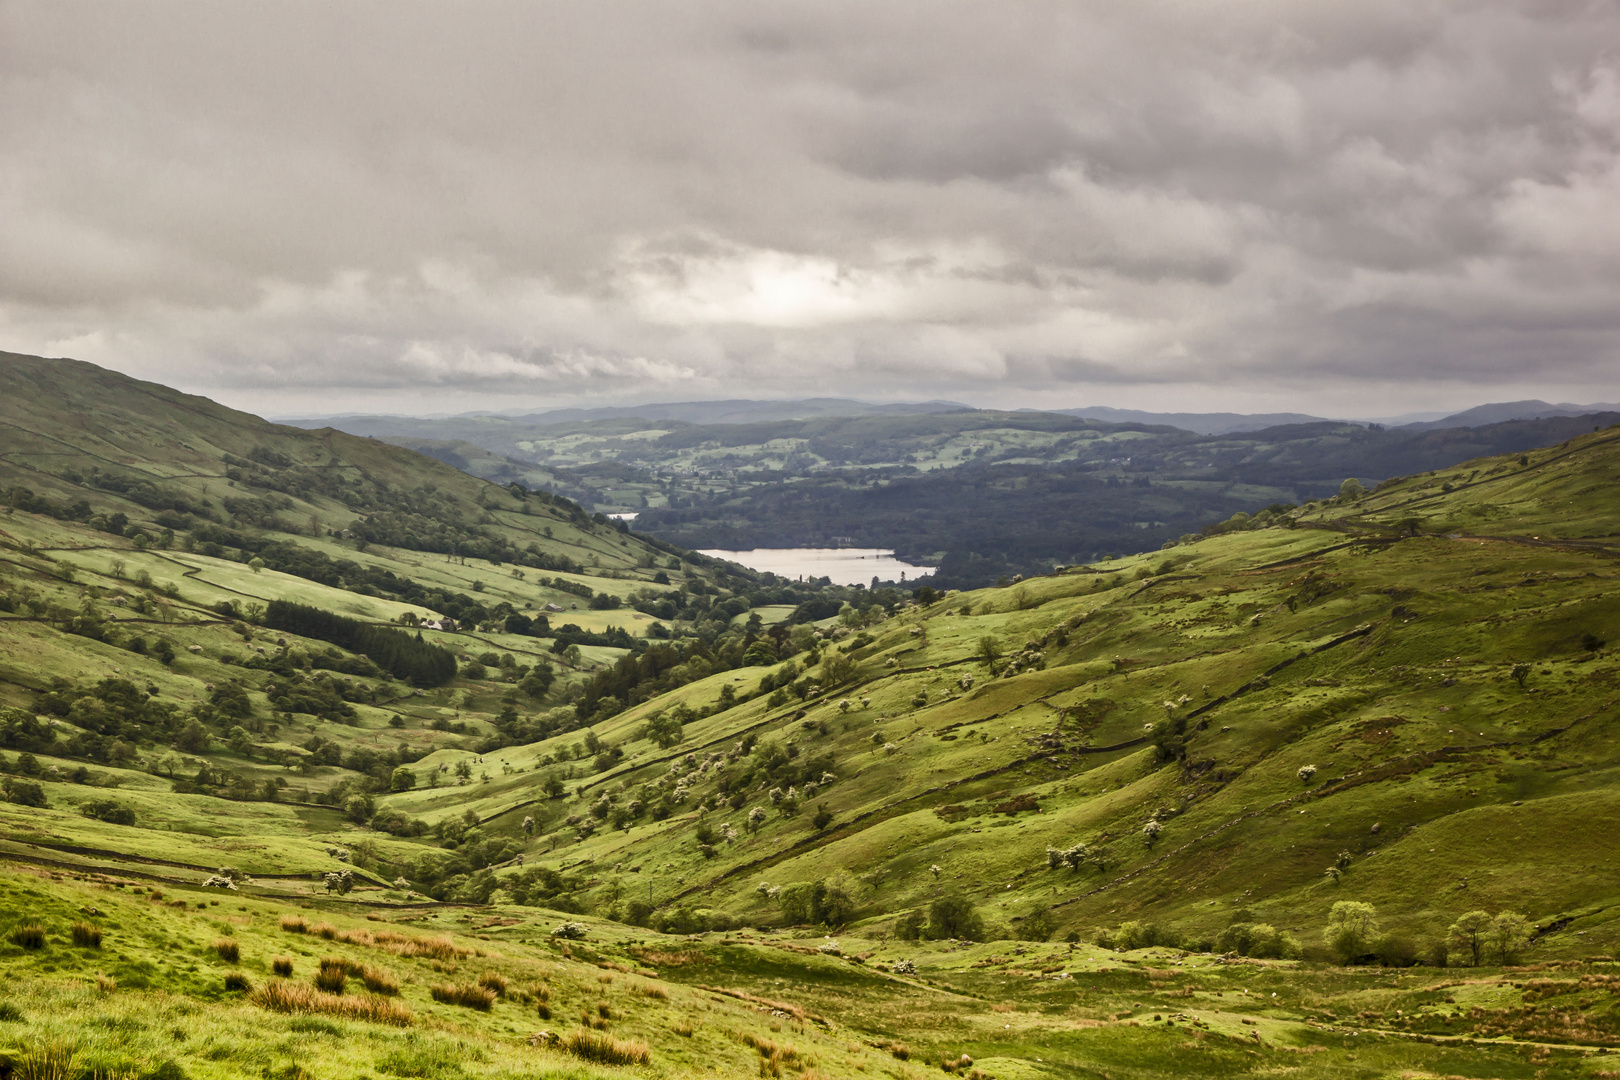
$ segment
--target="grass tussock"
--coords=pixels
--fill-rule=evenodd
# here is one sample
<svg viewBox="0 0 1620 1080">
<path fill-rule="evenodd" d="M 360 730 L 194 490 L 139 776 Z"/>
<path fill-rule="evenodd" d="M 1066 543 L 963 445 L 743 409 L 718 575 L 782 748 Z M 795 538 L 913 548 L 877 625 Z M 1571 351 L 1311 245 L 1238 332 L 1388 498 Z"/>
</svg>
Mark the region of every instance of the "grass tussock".
<svg viewBox="0 0 1620 1080">
<path fill-rule="evenodd" d="M 434 1000 L 441 1003 L 471 1008 L 480 1011 L 489 1011 L 497 998 L 494 991 L 486 987 L 474 984 L 439 984 L 430 987 L 430 994 Z"/>
<path fill-rule="evenodd" d="M 608 1034 L 583 1029 L 574 1032 L 562 1039 L 562 1047 L 577 1057 L 599 1064 L 620 1066 L 631 1065 L 646 1065 L 650 1059 L 650 1050 L 645 1042 L 638 1040 L 620 1040 Z"/>
<path fill-rule="evenodd" d="M 271 966 L 273 974 L 282 977 L 291 977 L 294 971 L 294 961 L 289 957 L 277 957 L 272 960 Z"/>
<path fill-rule="evenodd" d="M 248 977 L 240 972 L 229 972 L 224 979 L 224 986 L 227 991 L 238 992 L 249 992 L 253 989 L 252 984 Z"/>
<path fill-rule="evenodd" d="M 306 985 L 278 980 L 272 980 L 251 993 L 250 999 L 255 1004 L 274 1011 L 298 1014 L 319 1014 L 402 1027 L 410 1025 L 414 1019 L 412 1012 L 400 1002 L 387 998 L 368 996 L 346 996 L 327 993 Z"/>
<path fill-rule="evenodd" d="M 664 987 L 654 984 L 649 983 L 638 986 L 638 992 L 647 997 L 658 1000 L 667 1000 L 669 995 L 667 991 Z"/>
<path fill-rule="evenodd" d="M 33 922 L 19 924 L 12 929 L 9 935 L 9 939 L 12 943 L 26 950 L 35 950 L 43 948 L 46 942 L 46 930 L 42 923 Z"/>
<path fill-rule="evenodd" d="M 682 1017 L 674 1022 L 670 1028 L 673 1033 L 684 1038 L 690 1038 L 694 1033 L 695 1027 L 691 1019 L 687 1017 Z"/>
<path fill-rule="evenodd" d="M 313 979 L 314 985 L 320 991 L 340 996 L 344 992 L 348 976 L 348 962 L 340 958 L 325 957 L 320 960 L 318 969 Z"/>
<path fill-rule="evenodd" d="M 369 992 L 387 996 L 397 995 L 400 991 L 400 982 L 390 971 L 370 964 L 360 966 L 357 974 Z"/>
<path fill-rule="evenodd" d="M 24 1051 L 16 1063 L 14 1074 L 17 1080 L 72 1080 L 77 1074 L 74 1064 L 77 1054 L 76 1048 L 71 1044 L 63 1042 L 52 1042 L 31 1047 Z"/>
<path fill-rule="evenodd" d="M 222 937 L 213 941 L 211 947 L 219 958 L 229 963 L 237 963 L 240 959 L 240 945 L 234 938 Z"/>
<path fill-rule="evenodd" d="M 484 972 L 479 975 L 476 981 L 478 985 L 492 991 L 498 996 L 504 997 L 507 993 L 509 986 L 508 980 L 501 975 L 491 972 Z"/>
<path fill-rule="evenodd" d="M 374 946 L 403 957 L 425 956 L 444 961 L 450 961 L 474 955 L 472 950 L 459 946 L 447 935 L 425 938 L 419 938 L 388 931 L 371 934 Z"/>
<path fill-rule="evenodd" d="M 109 994 L 115 992 L 118 987 L 118 983 L 115 977 L 102 973 L 98 973 L 95 978 L 96 986 L 98 991 L 105 994 Z"/>
<path fill-rule="evenodd" d="M 86 922 L 80 921 L 74 923 L 71 928 L 71 934 L 74 945 L 80 948 L 100 949 L 102 942 L 102 932 L 99 926 Z"/>
<path fill-rule="evenodd" d="M 800 1053 L 797 1047 L 790 1043 L 778 1043 L 770 1039 L 743 1032 L 739 1037 L 740 1041 L 756 1050 L 760 1057 L 759 1076 L 780 1077 L 784 1068 L 794 1068 L 800 1064 Z"/>
<path fill-rule="evenodd" d="M 280 929 L 286 932 L 301 934 L 306 934 L 309 930 L 309 924 L 302 916 L 294 915 L 283 915 L 279 921 Z"/>
</svg>

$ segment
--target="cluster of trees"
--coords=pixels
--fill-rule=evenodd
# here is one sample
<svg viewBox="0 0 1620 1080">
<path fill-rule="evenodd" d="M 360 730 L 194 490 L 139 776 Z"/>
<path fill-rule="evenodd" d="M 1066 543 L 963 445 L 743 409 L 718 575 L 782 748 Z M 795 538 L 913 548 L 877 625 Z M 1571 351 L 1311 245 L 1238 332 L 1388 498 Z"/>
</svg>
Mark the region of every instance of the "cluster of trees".
<svg viewBox="0 0 1620 1080">
<path fill-rule="evenodd" d="M 1523 915 L 1508 910 L 1494 914 L 1477 909 L 1460 916 L 1443 934 L 1420 945 L 1403 932 L 1383 932 L 1374 906 L 1363 902 L 1341 901 L 1331 906 L 1322 941 L 1332 955 L 1345 965 L 1376 963 L 1391 967 L 1407 967 L 1421 962 L 1441 967 L 1456 963 L 1477 966 L 1490 960 L 1504 965 L 1514 961 L 1533 938 L 1533 927 Z M 1249 911 L 1239 910 L 1230 925 L 1214 935 L 1190 936 L 1150 921 L 1131 921 L 1098 933 L 1094 940 L 1101 947 L 1126 950 L 1157 946 L 1270 959 L 1301 959 L 1304 947 L 1293 935 L 1255 919 Z"/>
<path fill-rule="evenodd" d="M 264 619 L 267 627 L 326 641 L 366 656 L 391 675 L 423 687 L 442 685 L 456 674 L 456 658 L 450 651 L 399 629 L 377 626 L 334 614 L 312 606 L 277 600 L 268 605 Z"/>
<path fill-rule="evenodd" d="M 64 682 L 35 699 L 35 712 L 67 720 L 81 730 L 61 743 L 58 753 L 122 766 L 135 758 L 138 744 L 171 743 L 192 717 L 174 704 L 157 698 L 125 678 L 108 677 L 83 687 Z M 0 726 L 7 740 L 14 738 L 34 741 L 33 749 L 41 749 L 54 740 L 55 732 L 19 715 Z"/>
<path fill-rule="evenodd" d="M 1490 958 L 1504 965 L 1512 962 L 1533 939 L 1533 928 L 1526 916 L 1509 910 L 1493 914 L 1479 909 L 1465 913 L 1449 926 L 1444 936 L 1431 939 L 1422 947 L 1401 932 L 1381 933 L 1376 908 L 1364 902 L 1339 901 L 1331 908 L 1324 943 L 1345 964 L 1376 962 L 1389 966 L 1409 966 L 1421 960 L 1440 967 L 1459 962 L 1476 967 Z"/>
</svg>

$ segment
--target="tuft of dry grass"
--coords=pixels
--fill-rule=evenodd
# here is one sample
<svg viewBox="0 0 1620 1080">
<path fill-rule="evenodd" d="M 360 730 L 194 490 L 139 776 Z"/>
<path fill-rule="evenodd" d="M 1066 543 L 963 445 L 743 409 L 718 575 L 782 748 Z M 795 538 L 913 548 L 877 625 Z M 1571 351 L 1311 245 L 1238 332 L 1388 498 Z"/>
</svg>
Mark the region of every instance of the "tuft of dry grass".
<svg viewBox="0 0 1620 1080">
<path fill-rule="evenodd" d="M 218 956 L 223 960 L 230 963 L 238 963 L 240 958 L 240 945 L 234 938 L 222 937 L 215 940 L 211 946 Z"/>
<path fill-rule="evenodd" d="M 691 1019 L 687 1017 L 682 1017 L 674 1022 L 670 1028 L 673 1033 L 684 1038 L 689 1038 L 693 1035 L 695 1028 Z"/>
<path fill-rule="evenodd" d="M 75 947 L 99 949 L 102 943 L 102 932 L 99 926 L 87 922 L 80 921 L 74 923 L 71 928 L 71 935 Z"/>
<path fill-rule="evenodd" d="M 228 972 L 223 980 L 226 991 L 243 992 L 250 992 L 252 988 L 252 983 L 246 975 L 240 972 Z"/>
<path fill-rule="evenodd" d="M 322 992 L 341 995 L 344 991 L 348 975 L 348 962 L 340 958 L 325 957 L 321 959 L 313 981 L 316 988 Z"/>
<path fill-rule="evenodd" d="M 390 971 L 366 963 L 356 972 L 369 992 L 390 996 L 397 995 L 400 991 L 399 981 Z"/>
<path fill-rule="evenodd" d="M 544 1020 L 548 1020 L 552 1018 L 552 1013 L 548 1003 L 542 1000 L 537 1003 L 536 1011 L 539 1019 Z"/>
<path fill-rule="evenodd" d="M 508 980 L 499 974 L 492 972 L 483 972 L 477 978 L 478 985 L 492 991 L 498 996 L 505 996 L 509 987 Z"/>
<path fill-rule="evenodd" d="M 780 1077 L 784 1067 L 792 1068 L 800 1064 L 800 1053 L 797 1047 L 790 1043 L 780 1043 L 748 1033 L 738 1036 L 739 1040 L 755 1049 L 761 1058 L 759 1069 L 759 1076 Z"/>
<path fill-rule="evenodd" d="M 310 926 L 302 916 L 294 915 L 283 915 L 279 921 L 279 925 L 282 930 L 291 933 L 304 934 L 308 932 Z"/>
<path fill-rule="evenodd" d="M 292 976 L 294 969 L 294 961 L 289 957 L 277 957 L 272 960 L 271 966 L 273 974 L 283 977 L 288 977 Z"/>
<path fill-rule="evenodd" d="M 99 992 L 106 993 L 111 993 L 117 990 L 118 984 L 115 977 L 102 973 L 98 973 L 95 978 L 97 988 Z"/>
<path fill-rule="evenodd" d="M 640 993 L 647 997 L 659 1000 L 667 1000 L 669 995 L 667 991 L 664 987 L 654 984 L 649 983 L 641 985 L 637 988 Z"/>
<path fill-rule="evenodd" d="M 427 938 L 418 938 L 390 931 L 382 931 L 372 935 L 374 945 L 403 957 L 426 956 L 445 961 L 453 960 L 472 955 L 472 950 L 458 946 L 446 935 Z"/>
<path fill-rule="evenodd" d="M 404 1027 L 414 1022 L 413 1014 L 404 1004 L 392 999 L 368 996 L 344 996 L 326 993 L 306 985 L 278 980 L 273 980 L 252 992 L 250 1000 L 259 1006 L 279 1012 L 312 1014 L 319 1013 L 351 1019 Z"/>
<path fill-rule="evenodd" d="M 581 1029 L 563 1038 L 561 1043 L 562 1047 L 580 1058 L 600 1064 L 613 1065 L 646 1065 L 650 1059 L 650 1051 L 646 1043 L 639 1040 L 625 1041 L 603 1033 Z"/>
<path fill-rule="evenodd" d="M 330 924 L 325 922 L 310 925 L 308 932 L 312 935 L 328 940 L 335 940 L 338 936 L 338 932 L 337 928 Z"/>
<path fill-rule="evenodd" d="M 430 994 L 434 1000 L 442 1003 L 472 1008 L 479 1011 L 488 1011 L 494 1004 L 496 995 L 494 991 L 485 987 L 473 984 L 440 984 L 430 987 Z"/>
<path fill-rule="evenodd" d="M 43 924 L 35 922 L 19 924 L 12 929 L 9 935 L 9 940 L 14 944 L 26 950 L 34 950 L 43 948 L 46 942 L 46 931 Z"/>
</svg>

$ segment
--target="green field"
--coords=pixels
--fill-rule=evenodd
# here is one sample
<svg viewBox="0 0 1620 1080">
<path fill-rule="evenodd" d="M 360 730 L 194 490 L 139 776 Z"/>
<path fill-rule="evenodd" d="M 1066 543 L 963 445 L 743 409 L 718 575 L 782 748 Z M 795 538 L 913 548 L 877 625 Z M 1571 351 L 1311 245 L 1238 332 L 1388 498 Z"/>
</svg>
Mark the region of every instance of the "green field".
<svg viewBox="0 0 1620 1080">
<path fill-rule="evenodd" d="M 970 592 L 849 597 L 836 615 L 578 514 L 367 440 L 268 430 L 276 453 L 366 455 L 367 519 L 403 529 L 389 492 L 436 484 L 470 508 L 512 500 L 461 545 L 532 535 L 595 557 L 563 570 L 335 536 L 350 503 L 312 487 L 277 530 L 235 513 L 244 544 L 275 537 L 330 562 L 264 549 L 293 568 L 347 567 L 328 583 L 195 542 L 225 526 L 220 465 L 195 460 L 217 406 L 175 395 L 139 422 L 92 433 L 48 407 L 0 458 L 10 505 L 0 520 L 0 890 L 0 1068 L 24 1076 L 894 1076 L 1597 1077 L 1620 1074 L 1620 859 L 1607 827 L 1620 809 L 1620 604 L 1620 428 L 1357 490 L 1160 550 Z M 385 674 L 349 651 L 263 625 L 260 606 L 287 599 L 377 627 L 444 611 L 405 601 L 405 579 L 478 617 L 421 636 L 457 655 L 455 675 L 428 687 Z M 211 512 L 164 538 L 151 507 L 69 475 L 93 456 L 153 475 L 185 476 Z M 540 612 L 588 633 L 631 627 L 634 650 L 507 631 L 492 611 Z M 642 602 L 680 596 L 674 639 L 647 642 L 653 617 L 536 582 L 540 577 Z M 310 996 L 320 959 L 348 980 L 336 997 Z M 636 663 L 646 670 L 593 710 L 587 696 Z M 1464 933 L 1470 912 L 1485 912 L 1478 958 Z M 92 391 L 50 368 L 65 401 Z M 413 510 L 419 543 L 442 506 Z M 523 691 L 523 674 L 545 665 L 555 680 Z"/>
</svg>

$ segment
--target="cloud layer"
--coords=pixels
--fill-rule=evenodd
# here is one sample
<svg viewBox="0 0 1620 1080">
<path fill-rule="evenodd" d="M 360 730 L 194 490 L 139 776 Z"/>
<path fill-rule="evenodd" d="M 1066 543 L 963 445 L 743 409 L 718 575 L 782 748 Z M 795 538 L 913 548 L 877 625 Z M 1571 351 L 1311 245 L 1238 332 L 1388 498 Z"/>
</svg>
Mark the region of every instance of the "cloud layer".
<svg viewBox="0 0 1620 1080">
<path fill-rule="evenodd" d="M 0 348 L 81 357 L 271 412 L 529 407 L 585 401 L 805 395 L 952 397 L 983 403 L 1390 412 L 1507 397 L 1613 400 L 1620 350 L 1620 12 L 1610 3 L 1299 2 L 969 3 L 241 3 L 119 5 L 13 0 L 0 11 Z"/>
</svg>

